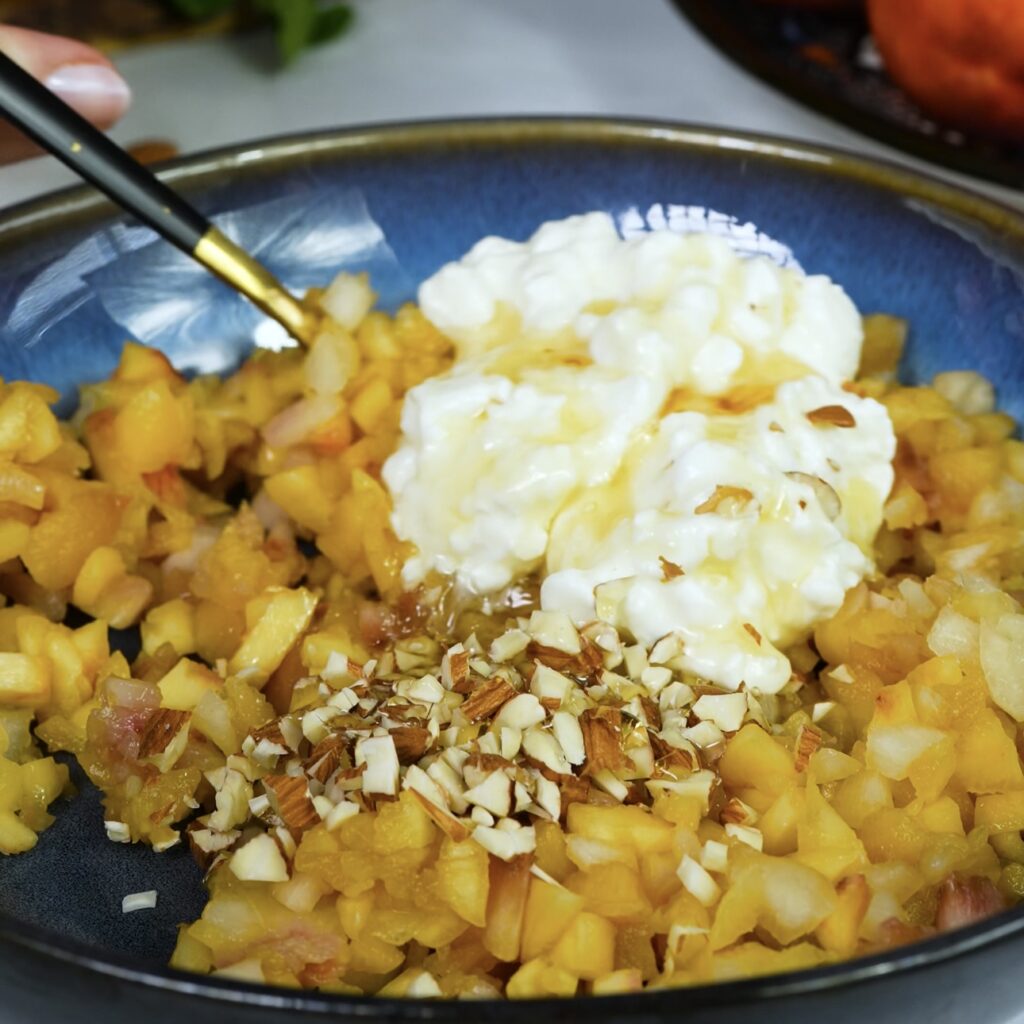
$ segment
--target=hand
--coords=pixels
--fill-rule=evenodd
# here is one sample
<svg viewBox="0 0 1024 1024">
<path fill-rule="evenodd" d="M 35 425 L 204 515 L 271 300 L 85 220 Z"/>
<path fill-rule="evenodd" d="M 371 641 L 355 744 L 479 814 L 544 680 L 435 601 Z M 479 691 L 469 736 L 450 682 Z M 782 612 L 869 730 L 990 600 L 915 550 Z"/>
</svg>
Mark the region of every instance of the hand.
<svg viewBox="0 0 1024 1024">
<path fill-rule="evenodd" d="M 131 100 L 130 89 L 107 58 L 92 47 L 75 40 L 8 26 L 0 25 L 0 50 L 45 84 L 66 102 L 99 128 L 108 128 L 126 112 Z M 38 148 L 13 127 L 0 120 L 0 163 L 7 163 L 37 154 Z"/>
</svg>

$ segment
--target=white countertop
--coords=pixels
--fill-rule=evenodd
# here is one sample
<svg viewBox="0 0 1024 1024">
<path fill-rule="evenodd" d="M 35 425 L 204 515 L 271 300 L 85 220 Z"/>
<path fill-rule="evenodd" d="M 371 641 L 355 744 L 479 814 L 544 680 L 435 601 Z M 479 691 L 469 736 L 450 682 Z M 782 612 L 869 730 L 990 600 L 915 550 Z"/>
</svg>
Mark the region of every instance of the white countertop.
<svg viewBox="0 0 1024 1024">
<path fill-rule="evenodd" d="M 710 47 L 666 0 L 355 0 L 358 17 L 348 35 L 306 54 L 286 71 L 269 71 L 270 39 L 259 35 L 239 40 L 215 38 L 148 46 L 116 55 L 116 63 L 136 93 L 133 109 L 113 134 L 123 144 L 155 137 L 172 140 L 183 153 L 279 133 L 342 125 L 422 118 L 500 114 L 587 114 L 645 116 L 759 131 L 825 143 L 925 166 L 808 110 L 740 70 Z M 0 169 L 0 207 L 73 182 L 72 174 L 47 157 Z M 975 186 L 1024 207 L 1024 195 L 979 182 Z"/>
</svg>

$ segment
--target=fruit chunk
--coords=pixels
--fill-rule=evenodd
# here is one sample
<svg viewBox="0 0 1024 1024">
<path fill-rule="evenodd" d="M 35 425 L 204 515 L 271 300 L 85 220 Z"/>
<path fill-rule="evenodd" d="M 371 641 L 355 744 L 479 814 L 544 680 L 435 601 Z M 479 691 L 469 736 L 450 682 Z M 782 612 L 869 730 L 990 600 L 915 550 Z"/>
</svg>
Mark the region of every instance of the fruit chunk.
<svg viewBox="0 0 1024 1024">
<path fill-rule="evenodd" d="M 873 35 L 885 61 L 887 71 L 924 109 L 940 120 L 975 134 L 986 134 L 1015 141 L 1024 137 L 1024 9 L 1014 0 L 868 0 L 868 12 Z"/>
<path fill-rule="evenodd" d="M 723 949 L 757 926 L 763 927 L 778 942 L 786 945 L 811 932 L 835 911 L 837 904 L 836 894 L 828 880 L 814 870 L 791 860 L 750 853 L 736 868 L 730 885 L 720 902 L 710 934 L 710 945 L 713 950 Z"/>
</svg>

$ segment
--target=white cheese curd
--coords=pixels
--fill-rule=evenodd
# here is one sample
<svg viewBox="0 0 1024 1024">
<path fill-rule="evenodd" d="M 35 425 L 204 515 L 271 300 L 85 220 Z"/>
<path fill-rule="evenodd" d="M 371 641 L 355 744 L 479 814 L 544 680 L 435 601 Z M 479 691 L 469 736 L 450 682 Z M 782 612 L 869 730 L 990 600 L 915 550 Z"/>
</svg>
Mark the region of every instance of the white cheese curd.
<svg viewBox="0 0 1024 1024">
<path fill-rule="evenodd" d="M 871 570 L 870 548 L 892 480 L 893 432 L 884 408 L 839 387 L 856 373 L 862 340 L 861 318 L 847 295 L 825 277 L 810 277 L 762 259 L 741 259 L 722 238 L 657 231 L 623 241 L 607 214 L 589 214 L 543 225 L 525 244 L 489 237 L 422 285 L 419 298 L 423 312 L 456 343 L 453 369 L 410 390 L 404 402 L 401 445 L 384 466 L 396 533 L 417 548 L 402 570 L 408 586 L 436 571 L 481 594 L 497 591 L 525 573 L 543 572 L 542 607 L 569 613 L 578 625 L 600 615 L 648 646 L 670 631 L 683 636 L 687 664 L 695 673 L 727 686 L 776 691 L 790 678 L 789 663 L 780 651 L 837 609 L 845 591 Z M 811 422 L 808 411 L 841 405 L 854 425 Z M 744 489 L 754 497 L 696 511 L 723 488 Z M 662 558 L 684 570 L 666 581 Z"/>
<path fill-rule="evenodd" d="M 895 442 L 888 416 L 878 403 L 849 394 L 817 377 L 780 385 L 775 400 L 741 416 L 680 412 L 665 417 L 652 437 L 632 450 L 622 471 L 611 484 L 589 490 L 562 510 L 552 526 L 541 594 L 543 607 L 567 611 L 578 623 L 601 617 L 649 646 L 671 631 L 683 637 L 683 667 L 725 686 L 777 691 L 790 677 L 790 665 L 777 648 L 799 641 L 815 623 L 836 613 L 847 590 L 871 570 L 871 559 L 853 538 L 869 543 L 881 523 L 882 507 L 892 483 Z M 827 406 L 840 406 L 851 413 L 855 427 L 814 425 L 805 414 Z"/>
<path fill-rule="evenodd" d="M 420 287 L 419 302 L 427 317 L 456 342 L 459 359 L 521 342 L 529 336 L 558 334 L 561 343 L 581 343 L 593 362 L 663 379 L 672 386 L 717 392 L 739 382 L 787 379 L 813 371 L 838 384 L 856 373 L 863 331 L 857 310 L 842 289 L 823 276 L 809 276 L 779 267 L 766 258 L 742 259 L 723 238 L 702 234 L 680 235 L 665 229 L 622 240 L 608 214 L 592 213 L 545 224 L 525 244 L 485 237 L 459 262 L 448 264 Z"/>
<path fill-rule="evenodd" d="M 545 555 L 551 521 L 568 499 L 578 491 L 605 482 L 616 471 L 634 434 L 657 414 L 665 392 L 647 377 L 613 374 L 596 367 L 578 368 L 562 367 L 524 374 L 519 384 L 504 376 L 458 371 L 426 381 L 407 395 L 402 416 L 403 446 L 385 465 L 384 478 L 395 499 L 393 525 L 399 536 L 413 540 L 419 551 L 403 567 L 406 581 L 418 582 L 432 569 L 458 578 L 480 594 L 497 590 L 538 567 Z"/>
</svg>

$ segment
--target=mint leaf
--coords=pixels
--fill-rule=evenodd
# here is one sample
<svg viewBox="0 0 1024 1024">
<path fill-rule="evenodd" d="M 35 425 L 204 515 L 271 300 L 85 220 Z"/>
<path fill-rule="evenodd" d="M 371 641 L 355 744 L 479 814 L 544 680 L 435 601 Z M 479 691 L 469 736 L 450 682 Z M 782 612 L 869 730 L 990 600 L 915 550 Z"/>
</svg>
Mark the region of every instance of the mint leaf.
<svg viewBox="0 0 1024 1024">
<path fill-rule="evenodd" d="M 343 4 L 337 4 L 322 10 L 318 11 L 309 41 L 309 45 L 316 45 L 326 42 L 339 36 L 349 29 L 353 20 L 353 12 L 351 8 Z"/>
<path fill-rule="evenodd" d="M 224 13 L 237 4 L 237 0 L 166 0 L 169 6 L 178 13 L 192 20 L 200 21 L 212 18 Z"/>
<path fill-rule="evenodd" d="M 317 12 L 315 0 L 256 0 L 255 6 L 269 15 L 276 23 L 276 33 L 279 50 L 284 64 L 290 63 L 309 42 Z"/>
</svg>

